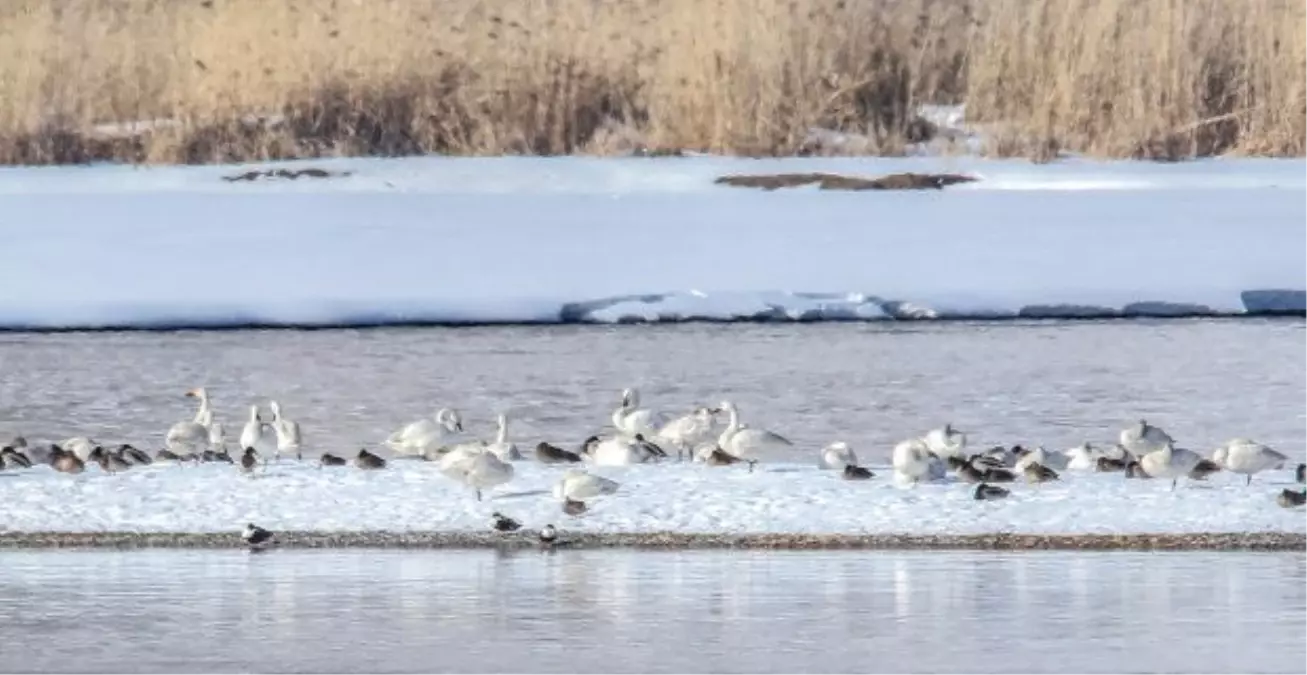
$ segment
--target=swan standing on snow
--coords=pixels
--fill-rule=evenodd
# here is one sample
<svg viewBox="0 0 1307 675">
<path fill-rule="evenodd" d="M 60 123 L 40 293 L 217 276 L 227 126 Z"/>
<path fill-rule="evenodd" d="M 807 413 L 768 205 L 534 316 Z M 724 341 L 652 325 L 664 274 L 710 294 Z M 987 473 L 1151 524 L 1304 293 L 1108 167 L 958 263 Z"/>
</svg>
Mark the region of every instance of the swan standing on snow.
<svg viewBox="0 0 1307 675">
<path fill-rule="evenodd" d="M 415 456 L 428 456 L 438 450 L 443 444 L 444 437 L 450 433 L 463 432 L 461 417 L 457 411 L 449 408 L 443 408 L 435 414 L 434 418 L 424 419 L 413 422 L 393 433 L 384 441 L 385 445 L 397 454 Z"/>
<path fill-rule="evenodd" d="M 262 420 L 259 414 L 259 409 L 258 405 L 251 405 L 249 419 L 245 424 L 239 439 L 241 448 L 247 450 L 252 448 L 261 455 L 263 451 L 269 443 L 265 430 L 266 424 Z"/>
<path fill-rule="evenodd" d="M 892 455 L 892 465 L 896 475 L 902 479 L 915 483 L 926 481 L 942 480 L 946 472 L 946 465 L 930 449 L 926 441 L 920 438 L 914 438 L 900 442 L 894 447 Z"/>
<path fill-rule="evenodd" d="M 1186 449 L 1175 448 L 1172 442 L 1168 442 L 1159 450 L 1148 453 L 1139 459 L 1139 464 L 1143 471 L 1150 477 L 1163 479 L 1169 477 L 1173 479 L 1172 490 L 1176 488 L 1179 477 L 1188 477 L 1190 473 L 1202 458 L 1198 454 Z"/>
<path fill-rule="evenodd" d="M 281 407 L 277 401 L 271 400 L 269 405 L 273 415 L 271 426 L 275 434 L 277 447 L 274 453 L 274 461 L 279 460 L 280 455 L 283 451 L 289 454 L 294 453 L 297 460 L 302 459 L 301 446 L 301 434 L 300 425 L 296 422 L 286 418 L 282 414 Z"/>
<path fill-rule="evenodd" d="M 498 457 L 501 461 L 514 461 L 521 460 L 522 456 L 516 445 L 508 440 L 508 417 L 506 413 L 500 413 L 498 416 L 498 428 L 496 439 L 493 443 L 488 444 L 487 449 Z"/>
<path fill-rule="evenodd" d="M 661 427 L 655 438 L 658 442 L 676 447 L 679 461 L 684 454 L 690 454 L 692 449 L 701 444 L 712 440 L 717 414 L 721 410 L 714 408 L 698 407 L 693 412 L 670 421 Z"/>
<path fill-rule="evenodd" d="M 169 450 L 193 454 L 199 451 L 201 447 L 208 444 L 210 439 L 210 430 L 209 425 L 213 423 L 213 414 L 206 388 L 202 387 L 185 392 L 186 397 L 199 399 L 199 407 L 192 421 L 186 422 L 179 422 L 173 425 L 166 434 L 165 444 Z"/>
<path fill-rule="evenodd" d="M 846 442 L 840 441 L 830 444 L 821 451 L 818 462 L 818 468 L 825 470 L 844 470 L 847 466 L 858 466 L 856 454 Z"/>
<path fill-rule="evenodd" d="M 737 407 L 732 402 L 724 401 L 718 407 L 729 415 L 729 424 L 718 438 L 718 446 L 724 451 L 741 459 L 750 460 L 762 460 L 779 453 L 785 453 L 793 448 L 793 442 L 771 431 L 751 428 L 740 423 Z"/>
<path fill-rule="evenodd" d="M 612 413 L 611 420 L 613 425 L 619 433 L 632 437 L 639 434 L 652 439 L 657 433 L 659 426 L 667 421 L 665 416 L 648 409 L 639 408 L 640 398 L 638 390 L 630 387 L 622 391 L 621 405 Z"/>
<path fill-rule="evenodd" d="M 1128 452 L 1136 457 L 1141 457 L 1146 454 L 1164 449 L 1167 444 L 1174 444 L 1174 439 L 1159 427 L 1149 425 L 1143 418 L 1137 422 L 1119 432 L 1119 444 Z"/>
<path fill-rule="evenodd" d="M 1285 455 L 1252 440 L 1240 438 L 1228 441 L 1213 452 L 1212 461 L 1228 472 L 1246 474 L 1246 485 L 1250 485 L 1253 474 L 1270 469 L 1281 469 L 1288 459 Z"/>
<path fill-rule="evenodd" d="M 514 470 L 512 465 L 500 459 L 495 453 L 488 451 L 483 451 L 464 461 L 460 465 L 463 474 L 458 479 L 475 490 L 477 501 L 482 501 L 482 491 L 486 490 L 508 482 L 513 478 Z"/>
<path fill-rule="evenodd" d="M 965 449 L 967 442 L 966 434 L 953 428 L 950 422 L 942 428 L 929 431 L 922 439 L 927 446 L 930 452 L 941 459 L 946 459 L 951 456 L 965 458 Z"/>
</svg>

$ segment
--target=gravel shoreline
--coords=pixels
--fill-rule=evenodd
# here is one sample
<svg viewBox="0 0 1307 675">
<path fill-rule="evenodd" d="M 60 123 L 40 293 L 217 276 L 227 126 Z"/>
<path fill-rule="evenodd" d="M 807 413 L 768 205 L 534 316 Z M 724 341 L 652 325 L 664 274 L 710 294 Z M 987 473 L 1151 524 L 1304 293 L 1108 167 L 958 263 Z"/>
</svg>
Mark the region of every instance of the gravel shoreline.
<svg viewBox="0 0 1307 675">
<path fill-rule="evenodd" d="M 560 531 L 560 540 L 569 548 L 623 548 L 671 550 L 722 549 L 830 550 L 835 549 L 893 550 L 1138 550 L 1209 551 L 1307 551 L 1307 534 L 1286 532 L 1088 535 L 992 534 L 967 535 L 737 534 L 628 533 L 593 533 Z M 281 548 L 309 549 L 338 548 L 427 549 L 523 548 L 539 546 L 534 531 L 509 534 L 486 532 L 373 532 L 281 532 L 276 534 Z M 244 547 L 236 533 L 146 533 L 124 532 L 81 533 L 51 532 L 0 532 L 0 549 L 38 549 L 61 548 L 120 549 L 176 548 L 183 549 L 223 549 Z"/>
</svg>

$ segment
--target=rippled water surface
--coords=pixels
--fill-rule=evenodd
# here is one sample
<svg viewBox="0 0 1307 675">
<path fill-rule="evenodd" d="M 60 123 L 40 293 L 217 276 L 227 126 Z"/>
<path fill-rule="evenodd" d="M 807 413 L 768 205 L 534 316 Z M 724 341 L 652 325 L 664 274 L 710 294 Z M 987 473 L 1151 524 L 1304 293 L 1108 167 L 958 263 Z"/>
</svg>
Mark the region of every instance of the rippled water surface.
<svg viewBox="0 0 1307 675">
<path fill-rule="evenodd" d="M 894 442 L 948 422 L 970 432 L 973 444 L 1042 443 L 1054 448 L 1113 437 L 1122 425 L 1141 416 L 1168 429 L 1182 444 L 1205 452 L 1231 436 L 1249 435 L 1297 457 L 1303 454 L 1307 361 L 1302 320 L 768 325 L 707 325 L 148 333 L 0 334 L 0 431 L 53 440 L 83 433 L 107 442 L 126 440 L 157 448 L 168 425 L 191 416 L 194 407 L 181 393 L 205 384 L 232 436 L 245 419 L 248 404 L 273 396 L 303 425 L 309 449 L 347 451 L 376 442 L 401 425 L 449 405 L 463 410 L 469 432 L 489 437 L 497 410 L 511 411 L 517 440 L 576 442 L 605 425 L 623 387 L 639 386 L 646 406 L 678 413 L 697 403 L 732 399 L 747 422 L 776 429 L 809 448 L 843 437 L 869 458 L 883 460 Z"/>
<path fill-rule="evenodd" d="M 660 553 L 607 551 L 299 552 L 286 550 L 257 554 L 223 551 L 83 552 L 0 552 L 0 616 L 5 630 L 0 670 L 29 672 L 282 672 L 1301 672 L 1307 653 L 1306 577 L 1303 554 L 723 552 Z"/>
</svg>

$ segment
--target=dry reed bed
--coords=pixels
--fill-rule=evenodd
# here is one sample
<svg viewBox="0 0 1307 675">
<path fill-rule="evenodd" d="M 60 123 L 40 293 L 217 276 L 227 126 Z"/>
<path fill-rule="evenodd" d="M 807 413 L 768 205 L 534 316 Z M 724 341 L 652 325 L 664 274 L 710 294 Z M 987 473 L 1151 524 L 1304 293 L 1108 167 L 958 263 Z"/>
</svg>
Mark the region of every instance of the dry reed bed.
<svg viewBox="0 0 1307 675">
<path fill-rule="evenodd" d="M 921 103 L 966 103 L 969 121 L 989 125 L 990 153 L 1047 158 L 1066 150 L 1099 156 L 1171 159 L 1223 153 L 1301 157 L 1307 121 L 1307 10 L 1299 0 L 540 0 L 9 0 L 0 4 L 0 163 L 58 163 L 111 159 L 137 162 L 188 163 L 346 155 L 623 153 L 645 146 L 767 156 L 823 151 L 807 141 L 812 126 L 866 134 L 860 153 L 894 154 L 931 133 L 911 112 Z M 100 124 L 163 120 L 142 130 L 104 129 Z"/>
<path fill-rule="evenodd" d="M 769 549 L 810 550 L 856 549 L 877 550 L 1208 550 L 1303 551 L 1307 546 L 1307 536 L 1300 533 L 1135 534 L 1116 535 L 1034 535 L 1012 534 L 952 535 L 679 534 L 675 533 L 581 533 L 561 531 L 560 538 L 568 548 L 710 549 Z M 281 547 L 301 549 L 328 548 L 389 548 L 412 549 L 469 548 L 518 548 L 538 546 L 534 532 L 506 534 L 487 532 L 277 532 Z M 236 533 L 144 533 L 122 532 L 84 533 L 36 532 L 0 532 L 0 549 L 31 548 L 237 548 L 244 547 Z"/>
</svg>

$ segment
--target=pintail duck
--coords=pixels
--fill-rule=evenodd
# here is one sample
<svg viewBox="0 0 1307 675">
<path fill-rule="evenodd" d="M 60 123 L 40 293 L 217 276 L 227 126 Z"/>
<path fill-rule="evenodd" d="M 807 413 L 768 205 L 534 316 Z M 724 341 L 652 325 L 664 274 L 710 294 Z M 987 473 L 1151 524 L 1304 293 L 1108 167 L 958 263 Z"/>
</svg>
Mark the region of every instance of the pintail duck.
<svg viewBox="0 0 1307 675">
<path fill-rule="evenodd" d="M 1096 459 L 1095 468 L 1096 472 L 1107 472 L 1124 471 L 1127 465 L 1127 461 L 1123 459 L 1115 459 L 1107 457 L 1100 457 Z"/>
<path fill-rule="evenodd" d="M 1216 463 L 1207 459 L 1200 459 L 1190 471 L 1187 477 L 1192 480 L 1205 480 L 1210 475 L 1220 471 L 1221 467 Z"/>
<path fill-rule="evenodd" d="M 985 501 L 1001 499 L 1008 497 L 1010 493 L 1007 489 L 997 486 L 992 486 L 982 482 L 977 485 L 973 493 L 973 498 L 978 501 Z"/>
<path fill-rule="evenodd" d="M 102 446 L 96 446 L 88 456 L 88 459 L 96 462 L 100 466 L 102 470 L 108 473 L 115 473 L 130 468 L 130 463 L 113 453 L 105 450 Z"/>
<path fill-rule="evenodd" d="M 1026 482 L 1031 483 L 1039 483 L 1059 480 L 1058 474 L 1052 469 L 1033 462 L 1026 466 L 1023 472 Z"/>
<path fill-rule="evenodd" d="M 348 463 L 346 459 L 327 453 L 320 455 L 319 466 L 343 466 Z"/>
<path fill-rule="evenodd" d="M 579 454 L 562 449 L 545 442 L 540 442 L 535 449 L 537 461 L 547 464 L 576 463 L 583 461 Z"/>
<path fill-rule="evenodd" d="M 12 446 L 4 446 L 0 451 L 0 468 L 4 468 L 7 464 L 12 467 L 30 468 L 32 465 L 32 461 L 26 454 Z"/>
<path fill-rule="evenodd" d="M 1276 498 L 1277 504 L 1285 508 L 1290 508 L 1302 506 L 1307 502 L 1307 491 L 1297 491 L 1289 489 L 1284 489 Z"/>
<path fill-rule="evenodd" d="M 136 464 L 145 465 L 153 464 L 153 460 L 148 454 L 129 444 L 123 444 L 118 447 L 117 452 L 118 455 Z"/>
<path fill-rule="evenodd" d="M 521 528 L 521 523 L 498 512 L 492 513 L 493 523 L 492 527 L 497 531 L 502 532 L 512 532 Z"/>
<path fill-rule="evenodd" d="M 703 458 L 703 462 L 709 466 L 728 466 L 743 462 L 747 463 L 749 472 L 752 472 L 757 461 L 756 459 L 750 459 L 746 460 L 726 452 L 718 446 L 712 446 L 711 450 Z"/>
<path fill-rule="evenodd" d="M 248 523 L 242 533 L 241 538 L 252 551 L 258 551 L 269 547 L 275 545 L 276 541 L 273 533 L 252 523 Z"/>
<path fill-rule="evenodd" d="M 985 470 L 983 482 L 1014 482 L 1016 479 L 1016 474 L 1012 471 L 1006 468 L 996 468 Z"/>
<path fill-rule="evenodd" d="M 646 439 L 643 434 L 636 433 L 634 437 L 634 443 L 641 451 L 644 457 L 644 461 L 648 461 L 652 457 L 656 462 L 669 456 L 660 446 Z"/>
<path fill-rule="evenodd" d="M 355 464 L 358 468 L 367 470 L 380 469 L 386 467 L 386 462 L 383 458 L 368 451 L 365 448 L 360 450 L 355 460 Z"/>
<path fill-rule="evenodd" d="M 242 472 L 247 474 L 252 473 L 259 463 L 259 455 L 257 451 L 254 447 L 246 447 L 242 455 L 240 463 Z"/>
<path fill-rule="evenodd" d="M 867 480 L 876 475 L 868 469 L 850 464 L 845 466 L 842 475 L 843 479 L 848 480 Z"/>
</svg>

